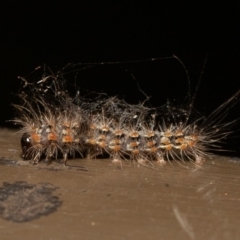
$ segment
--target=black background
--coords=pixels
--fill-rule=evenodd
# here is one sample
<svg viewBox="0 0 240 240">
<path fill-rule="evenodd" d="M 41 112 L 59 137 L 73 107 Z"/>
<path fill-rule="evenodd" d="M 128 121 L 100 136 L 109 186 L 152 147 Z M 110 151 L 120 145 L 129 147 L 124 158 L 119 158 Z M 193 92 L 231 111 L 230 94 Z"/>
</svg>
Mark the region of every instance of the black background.
<svg viewBox="0 0 240 240">
<path fill-rule="evenodd" d="M 137 103 L 144 100 L 144 96 L 139 90 L 138 85 L 148 96 L 152 96 L 150 103 L 154 106 L 162 106 L 168 99 L 180 105 L 186 97 L 188 92 L 187 76 L 184 67 L 175 59 L 163 59 L 176 55 L 184 64 L 189 73 L 192 91 L 193 95 L 202 70 L 204 61 L 207 55 L 207 60 L 200 86 L 197 92 L 195 107 L 204 114 L 208 114 L 225 101 L 240 88 L 239 56 L 240 32 L 240 2 L 230 3 L 226 1 L 220 1 L 213 3 L 205 1 L 110 1 L 106 4 L 101 1 L 69 1 L 50 1 L 45 3 L 41 1 L 9 1 L 2 3 L 0 10 L 1 14 L 0 25 L 1 30 L 0 47 L 0 78 L 0 99 L 1 103 L 0 126 L 12 126 L 5 121 L 14 118 L 14 110 L 10 103 L 17 103 L 14 95 L 20 87 L 20 81 L 17 76 L 26 76 L 38 66 L 45 64 L 54 71 L 60 69 L 68 63 L 83 63 L 106 62 L 103 65 L 80 65 L 76 81 L 80 89 L 101 92 L 105 92 L 111 96 L 117 95 L 124 98 L 131 103 Z M 231 110 L 230 119 L 240 117 L 240 103 Z M 237 137 L 233 147 L 237 150 L 240 143 Z M 157 61 L 143 61 L 151 58 L 164 58 Z M 125 62 L 121 64 L 106 64 L 107 61 L 112 63 L 121 61 Z M 69 79 L 70 83 L 73 78 L 71 73 Z M 84 66 L 93 66 L 89 68 L 82 69 Z"/>
</svg>

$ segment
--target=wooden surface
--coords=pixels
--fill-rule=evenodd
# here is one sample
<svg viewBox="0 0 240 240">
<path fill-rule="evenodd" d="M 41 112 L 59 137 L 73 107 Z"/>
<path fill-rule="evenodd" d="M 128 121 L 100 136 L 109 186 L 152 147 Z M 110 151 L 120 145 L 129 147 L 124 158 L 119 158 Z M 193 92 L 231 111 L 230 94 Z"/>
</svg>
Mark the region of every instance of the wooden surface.
<svg viewBox="0 0 240 240">
<path fill-rule="evenodd" d="M 57 162 L 47 165 L 43 161 L 38 165 L 32 165 L 21 159 L 20 136 L 7 129 L 0 129 L 0 136 L 1 151 L 0 160 L 0 239 L 22 239 L 26 240 L 37 239 L 131 239 L 136 240 L 149 239 L 240 239 L 240 162 L 238 158 L 216 157 L 206 160 L 202 166 L 197 166 L 189 162 L 180 164 L 174 161 L 163 166 L 156 166 L 157 170 L 135 165 L 125 162 L 122 170 L 113 165 L 110 160 L 85 160 L 81 159 L 69 160 L 68 164 L 73 167 L 65 167 Z"/>
</svg>

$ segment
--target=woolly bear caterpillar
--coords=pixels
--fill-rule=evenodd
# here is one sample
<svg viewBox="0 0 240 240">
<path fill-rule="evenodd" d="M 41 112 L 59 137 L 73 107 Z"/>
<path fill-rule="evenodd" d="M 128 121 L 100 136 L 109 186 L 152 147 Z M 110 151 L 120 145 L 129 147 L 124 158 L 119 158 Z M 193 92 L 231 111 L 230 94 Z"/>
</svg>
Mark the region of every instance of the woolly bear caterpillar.
<svg viewBox="0 0 240 240">
<path fill-rule="evenodd" d="M 37 81 L 30 82 L 22 77 L 25 90 L 18 95 L 22 101 L 21 105 L 14 105 L 19 112 L 19 117 L 12 121 L 22 126 L 22 137 L 21 142 L 24 159 L 29 160 L 36 164 L 42 159 L 50 161 L 61 157 L 66 165 L 68 158 L 74 158 L 77 153 L 83 157 L 94 158 L 102 156 L 108 156 L 115 162 L 120 162 L 124 159 L 135 161 L 143 165 L 151 165 L 155 162 L 162 164 L 173 159 L 183 161 L 187 160 L 201 163 L 212 151 L 221 148 L 221 142 L 230 134 L 232 125 L 237 121 L 223 122 L 229 110 L 237 103 L 240 91 L 238 91 L 206 118 L 192 112 L 192 106 L 188 109 L 178 107 L 168 103 L 161 107 L 157 108 L 146 107 L 144 103 L 132 105 L 116 97 L 109 97 L 103 94 L 95 94 L 94 98 L 81 97 L 79 91 L 73 98 L 65 88 L 65 80 L 62 73 L 53 74 L 44 72 L 43 76 Z"/>
</svg>

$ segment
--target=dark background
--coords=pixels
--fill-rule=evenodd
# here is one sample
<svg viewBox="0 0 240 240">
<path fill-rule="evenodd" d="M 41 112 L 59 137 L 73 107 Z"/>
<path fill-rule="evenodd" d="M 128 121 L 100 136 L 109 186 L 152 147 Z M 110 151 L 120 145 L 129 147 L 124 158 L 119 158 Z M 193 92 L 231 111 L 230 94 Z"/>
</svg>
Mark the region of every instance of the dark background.
<svg viewBox="0 0 240 240">
<path fill-rule="evenodd" d="M 73 68 L 79 70 L 77 76 L 72 74 L 66 75 L 70 83 L 75 78 L 80 89 L 101 92 L 105 92 L 111 96 L 118 95 L 125 98 L 129 103 L 137 103 L 144 100 L 145 96 L 139 91 L 138 85 L 148 96 L 152 96 L 150 103 L 154 106 L 162 106 L 168 99 L 177 104 L 182 104 L 188 93 L 188 85 L 186 71 L 179 61 L 167 58 L 175 55 L 183 62 L 189 74 L 193 96 L 202 71 L 204 60 L 208 57 L 194 105 L 200 112 L 207 115 L 237 91 L 240 87 L 239 57 L 240 31 L 240 2 L 230 3 L 226 1 L 219 1 L 214 4 L 207 1 L 158 1 L 154 2 L 144 1 L 110 1 L 106 3 L 99 1 L 53 1 L 45 2 L 33 1 L 29 3 L 22 1 L 9 1 L 2 3 L 0 10 L 1 14 L 0 25 L 1 34 L 0 43 L 0 71 L 0 98 L 1 104 L 0 125 L 11 127 L 11 123 L 5 121 L 14 118 L 14 110 L 10 103 L 17 103 L 14 95 L 20 87 L 20 81 L 17 76 L 26 76 L 38 66 L 45 64 L 54 71 L 59 70 L 69 63 L 86 63 L 105 62 L 101 65 L 86 64 Z M 229 120 L 240 117 L 240 103 L 230 111 Z M 239 148 L 240 141 L 236 138 L 233 142 L 235 150 Z M 153 58 L 163 58 L 162 60 L 152 61 L 144 61 Z M 125 63 L 112 64 L 121 61 Z M 239 130 L 237 125 L 234 130 Z"/>
</svg>

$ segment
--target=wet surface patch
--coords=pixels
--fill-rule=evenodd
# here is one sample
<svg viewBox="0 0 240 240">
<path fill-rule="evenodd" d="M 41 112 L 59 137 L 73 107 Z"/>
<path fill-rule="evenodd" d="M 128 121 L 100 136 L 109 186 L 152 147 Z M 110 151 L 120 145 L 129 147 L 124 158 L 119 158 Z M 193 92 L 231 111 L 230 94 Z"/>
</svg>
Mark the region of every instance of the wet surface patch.
<svg viewBox="0 0 240 240">
<path fill-rule="evenodd" d="M 25 222 L 33 220 L 45 215 L 48 215 L 54 212 L 61 206 L 62 202 L 58 196 L 54 196 L 53 192 L 58 188 L 49 183 L 29 184 L 23 181 L 19 181 L 14 183 L 10 183 L 4 182 L 3 185 L 0 189 L 0 216 L 4 219 L 9 221 L 18 222 Z"/>
</svg>

